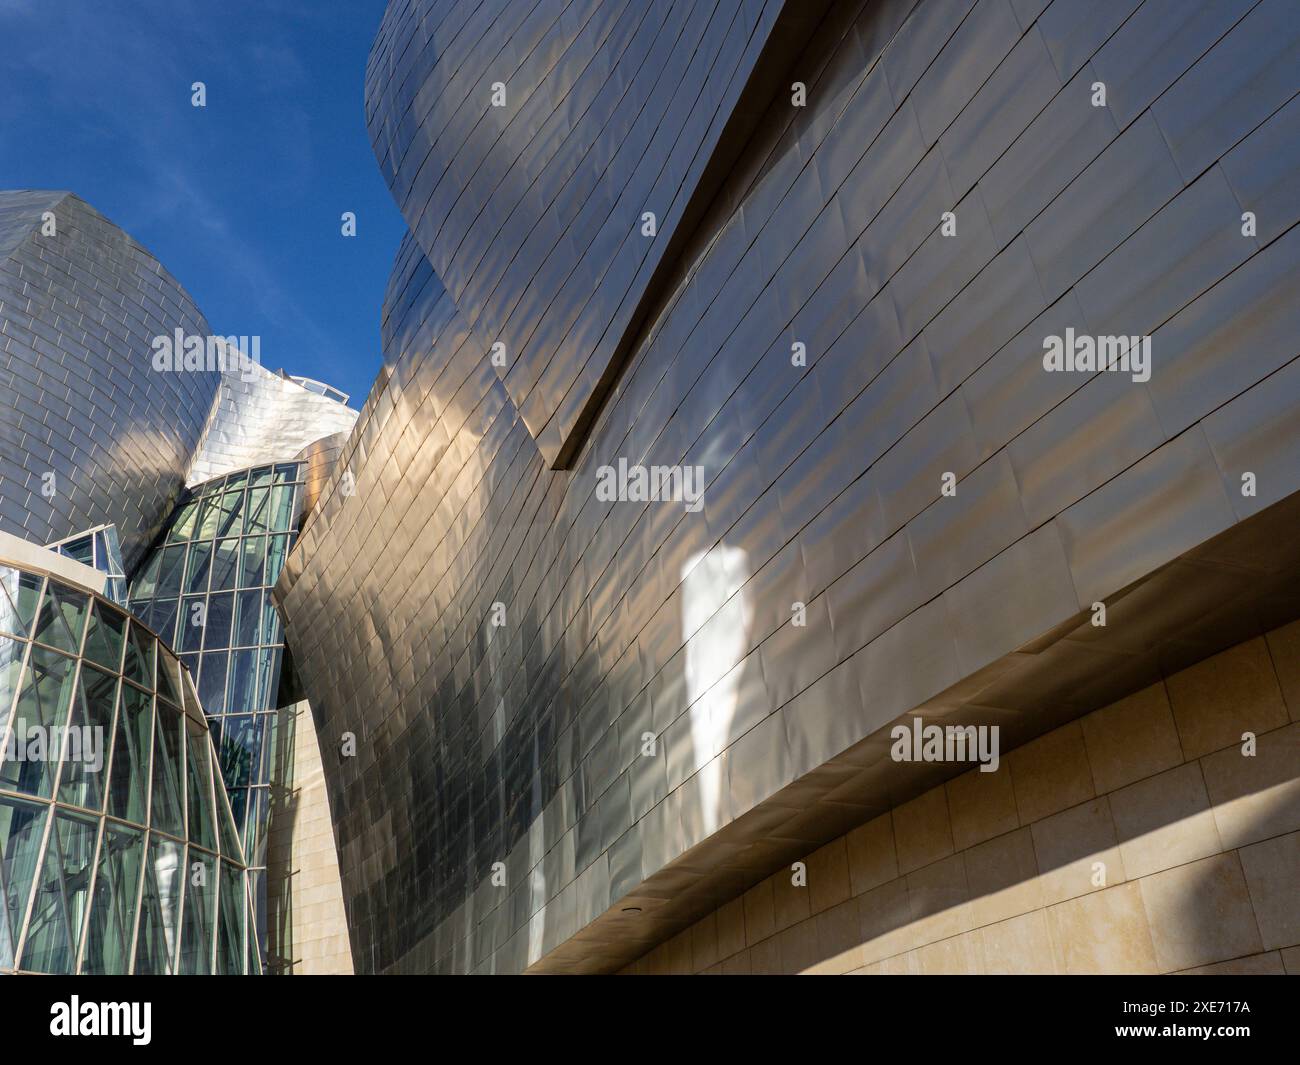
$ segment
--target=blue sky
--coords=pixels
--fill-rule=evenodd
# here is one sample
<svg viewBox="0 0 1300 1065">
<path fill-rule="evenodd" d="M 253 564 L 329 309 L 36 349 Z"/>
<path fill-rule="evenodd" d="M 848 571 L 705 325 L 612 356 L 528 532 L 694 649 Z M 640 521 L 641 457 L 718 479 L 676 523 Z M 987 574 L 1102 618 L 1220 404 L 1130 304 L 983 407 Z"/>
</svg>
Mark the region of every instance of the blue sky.
<svg viewBox="0 0 1300 1065">
<path fill-rule="evenodd" d="M 353 407 L 364 401 L 379 365 L 379 320 L 383 291 L 404 226 L 374 162 L 364 122 L 363 88 L 366 57 L 385 5 L 384 0 L 0 0 L 0 188 L 69 188 L 143 243 L 191 293 L 217 334 L 260 335 L 262 364 L 323 380 L 352 394 Z M 357 213 L 357 237 L 342 237 L 340 216 L 347 210 Z M 207 108 L 191 106 L 191 84 L 206 83 Z"/>
</svg>

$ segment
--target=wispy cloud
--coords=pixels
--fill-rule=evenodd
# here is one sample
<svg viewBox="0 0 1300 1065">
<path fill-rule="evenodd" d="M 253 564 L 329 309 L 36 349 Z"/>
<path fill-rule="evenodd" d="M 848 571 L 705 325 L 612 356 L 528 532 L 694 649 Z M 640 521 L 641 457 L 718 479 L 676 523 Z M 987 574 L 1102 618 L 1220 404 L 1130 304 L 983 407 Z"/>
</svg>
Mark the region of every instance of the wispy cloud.
<svg viewBox="0 0 1300 1065">
<path fill-rule="evenodd" d="M 79 135 L 104 153 L 106 166 L 129 172 L 138 195 L 131 197 L 131 218 L 113 218 L 142 239 L 162 229 L 184 232 L 205 245 L 212 270 L 226 271 L 245 292 L 247 308 L 312 346 L 329 345 L 330 337 L 287 291 L 245 218 L 237 217 L 204 187 L 203 174 L 240 165 L 263 187 L 302 181 L 311 165 L 306 112 L 280 95 L 306 75 L 289 45 L 261 35 L 251 36 L 233 51 L 214 23 L 223 6 L 171 0 L 165 5 L 67 3 L 0 0 L 0 14 L 10 38 L 4 92 L 10 119 L 35 128 L 66 123 L 80 125 Z M 188 103 L 193 82 L 205 81 L 214 107 L 229 104 L 221 96 L 235 88 L 246 94 L 252 81 L 270 101 L 258 119 L 275 125 L 274 159 L 238 159 L 244 144 L 225 142 L 213 134 L 211 114 Z M 259 332 L 247 323 L 212 323 L 220 331 Z M 94 204 L 96 190 L 73 188 Z M 121 7 L 135 8 L 133 18 L 123 18 Z M 68 61 L 77 56 L 97 58 L 92 62 Z"/>
</svg>

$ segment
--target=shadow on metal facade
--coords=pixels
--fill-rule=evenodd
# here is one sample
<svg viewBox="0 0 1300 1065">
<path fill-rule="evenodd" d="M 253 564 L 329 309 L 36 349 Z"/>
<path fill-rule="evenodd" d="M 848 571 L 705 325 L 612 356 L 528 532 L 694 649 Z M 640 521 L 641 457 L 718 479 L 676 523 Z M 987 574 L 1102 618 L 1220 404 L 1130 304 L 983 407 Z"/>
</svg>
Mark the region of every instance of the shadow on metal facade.
<svg viewBox="0 0 1300 1065">
<path fill-rule="evenodd" d="M 584 370 L 570 362 L 622 327 L 606 283 L 634 291 L 650 249 L 625 256 L 671 144 L 652 137 L 677 111 L 644 109 L 647 137 L 617 179 L 556 144 L 572 132 L 602 161 L 615 159 L 634 129 L 580 121 L 568 88 L 653 99 L 664 61 L 619 68 L 600 42 L 652 48 L 636 20 L 681 19 L 677 32 L 714 39 L 672 5 L 539 3 L 522 19 L 492 5 L 392 0 L 372 56 L 367 97 L 377 155 L 412 228 L 395 264 L 384 312 L 385 366 L 276 590 L 319 723 L 359 971 L 605 969 L 630 959 L 781 864 L 933 783 L 944 766 L 902 767 L 888 758 L 887 725 L 919 709 L 948 723 L 999 723 L 1015 744 L 1300 609 L 1294 527 L 1300 488 L 1300 98 L 1300 25 L 1285 0 L 1197 3 L 1127 0 L 1098 9 L 1083 0 L 896 0 L 832 3 L 764 106 L 631 345 L 630 357 L 565 471 L 552 470 Z M 1044 352 L 1077 336 L 1142 338 L 1124 372 L 1048 371 Z M 624 475 L 632 467 L 701 472 L 699 499 L 646 503 Z M 551 262 L 528 243 L 590 207 L 596 225 Z M 493 110 L 491 86 L 520 76 L 526 104 Z M 548 159 L 586 182 L 540 184 Z M 770 5 L 749 5 L 750 41 L 773 16 Z M 493 367 L 491 343 L 507 335 L 507 366 Z M 1089 625 L 1096 602 L 1111 610 L 1107 628 Z M 597 492 L 616 469 L 622 500 Z M 703 113 L 737 86 L 710 87 Z"/>
</svg>

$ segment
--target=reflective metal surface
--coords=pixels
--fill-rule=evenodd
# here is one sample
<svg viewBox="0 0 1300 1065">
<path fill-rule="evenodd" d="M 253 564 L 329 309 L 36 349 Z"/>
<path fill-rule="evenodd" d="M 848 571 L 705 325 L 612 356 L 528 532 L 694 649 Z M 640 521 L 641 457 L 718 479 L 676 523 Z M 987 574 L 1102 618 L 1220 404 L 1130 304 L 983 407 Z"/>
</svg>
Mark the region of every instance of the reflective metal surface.
<svg viewBox="0 0 1300 1065">
<path fill-rule="evenodd" d="M 65 192 L 0 192 L 0 408 L 0 528 L 39 543 L 52 542 L 104 523 L 117 526 L 127 572 L 136 564 L 170 512 L 217 391 L 219 371 L 155 372 L 152 365 L 153 338 L 175 334 L 207 336 L 208 324 L 184 290 L 146 250 L 79 198 Z"/>
<path fill-rule="evenodd" d="M 536 4 L 469 4 L 454 0 L 390 3 L 370 57 L 367 74 L 368 119 L 377 157 L 412 232 L 481 343 L 505 345 L 498 371 L 549 465 L 567 467 L 629 351 L 635 331 L 727 170 L 764 99 L 745 95 L 777 69 L 817 21 L 826 3 L 726 0 L 708 5 L 549 0 Z"/>
<path fill-rule="evenodd" d="M 323 395 L 297 381 L 272 372 L 253 362 L 243 371 L 222 374 L 219 391 L 200 438 L 186 478 L 187 485 L 194 486 L 230 472 L 265 463 L 283 461 L 323 437 L 352 429 L 358 413 L 332 397 Z"/>
<path fill-rule="evenodd" d="M 1098 12 L 1084 0 L 893 0 L 831 4 L 757 109 L 751 130 L 661 288 L 637 289 L 646 258 L 631 239 L 662 172 L 686 176 L 716 144 L 703 134 L 657 143 L 653 131 L 714 123 L 736 83 L 689 80 L 637 25 L 668 25 L 740 70 L 774 5 L 723 6 L 746 32 L 718 35 L 677 4 L 511 5 L 392 0 L 374 49 L 367 96 L 377 155 L 412 229 L 396 260 L 384 311 L 385 366 L 276 590 L 320 729 L 358 971 L 559 971 L 615 968 L 814 844 L 935 783 L 946 767 L 892 763 L 881 736 L 908 713 L 1001 725 L 1013 745 L 1300 608 L 1294 529 L 1300 479 L 1300 155 L 1296 151 L 1300 25 L 1286 0 L 1126 0 Z M 1044 339 L 1066 332 L 1151 337 L 1151 376 L 1044 371 Z M 602 469 L 620 465 L 703 468 L 701 506 L 601 497 Z M 627 329 L 631 356 L 605 397 L 586 370 Z M 619 317 L 625 293 L 658 292 L 639 328 Z M 624 124 L 586 120 L 626 97 L 639 102 Z M 599 407 L 587 434 L 573 434 L 576 396 Z M 494 115 L 487 92 L 500 79 L 511 105 Z M 502 378 L 490 346 L 503 335 L 510 352 Z M 1102 630 L 1089 622 L 1097 601 L 1114 612 Z M 790 106 L 794 81 L 807 85 L 806 107 Z"/>
<path fill-rule="evenodd" d="M 184 662 L 187 710 L 198 717 L 204 751 L 211 745 L 203 712 L 214 721 L 219 792 L 230 857 L 237 858 L 241 836 L 252 868 L 239 859 L 237 891 L 226 883 L 232 867 L 212 865 L 212 885 L 185 903 L 197 916 L 185 936 L 220 934 L 216 961 L 185 944 L 177 961 L 179 925 L 141 931 L 138 942 L 163 952 L 148 963 L 164 971 L 261 971 L 267 925 L 266 838 L 277 760 L 285 757 L 275 731 L 284 649 L 282 625 L 269 596 L 302 517 L 338 452 L 338 434 L 351 428 L 357 416 L 327 384 L 294 381 L 247 361 L 160 369 L 154 357 L 159 336 L 210 339 L 208 326 L 187 296 L 146 251 L 76 197 L 66 193 L 0 192 L 0 379 L 8 389 L 8 402 L 0 407 L 0 531 L 19 537 L 18 564 L 47 553 L 30 545 L 51 541 L 52 559 L 72 558 L 106 575 L 96 585 L 117 602 L 132 609 Z M 74 938 L 31 964 L 22 955 L 22 913 L 15 909 L 0 927 L 0 967 L 72 972 L 78 963 L 81 924 L 67 933 Z M 147 881 L 144 890 L 170 922 L 181 908 L 178 864 L 186 843 L 179 824 L 161 828 L 177 839 L 148 844 L 150 859 L 160 846 L 173 867 L 166 883 Z M 140 831 L 99 877 L 139 874 L 147 832 Z M 0 834 L 18 824 L 65 824 L 19 802 L 0 823 Z M 45 838 L 4 837 L 6 870 L 12 853 L 36 862 Z M 134 909 L 113 915 L 127 927 L 126 953 L 113 961 L 112 971 L 129 971 Z M 92 820 L 76 815 L 78 845 L 96 846 Z M 7 720 L 18 674 L 7 691 L 0 677 L 0 726 Z M 87 904 L 93 861 L 78 880 L 77 906 Z M 148 793 L 149 717 L 144 736 L 145 797 Z M 220 881 L 219 922 L 195 907 L 215 905 Z M 144 828 L 144 817 L 109 811 Z M 56 874 L 44 890 L 62 892 Z M 0 806 L 6 786 L 0 765 Z"/>
</svg>

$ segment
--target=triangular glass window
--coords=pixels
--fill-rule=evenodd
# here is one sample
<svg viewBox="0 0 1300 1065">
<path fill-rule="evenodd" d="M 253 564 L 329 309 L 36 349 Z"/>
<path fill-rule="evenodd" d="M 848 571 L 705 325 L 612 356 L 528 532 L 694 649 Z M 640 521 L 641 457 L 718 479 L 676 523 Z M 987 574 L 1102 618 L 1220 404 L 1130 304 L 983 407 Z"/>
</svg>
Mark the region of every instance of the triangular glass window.
<svg viewBox="0 0 1300 1065">
<path fill-rule="evenodd" d="M 118 672 L 121 667 L 123 641 L 126 627 L 126 616 L 96 600 L 91 607 L 89 624 L 83 654 L 85 658 L 114 672 Z"/>
<path fill-rule="evenodd" d="M 47 585 L 34 636 L 36 640 L 74 655 L 79 654 L 81 637 L 89 602 L 88 595 L 50 580 Z"/>
<path fill-rule="evenodd" d="M 131 623 L 123 667 L 123 675 L 152 691 L 154 687 L 154 657 L 156 641 L 141 625 Z"/>
<path fill-rule="evenodd" d="M 244 873 L 229 863 L 222 860 L 221 866 L 217 940 L 217 973 L 221 975 L 235 975 L 244 973 L 245 898 Z"/>
<path fill-rule="evenodd" d="M 58 796 L 61 802 L 98 811 L 103 808 L 105 772 L 109 763 L 118 681 L 117 677 L 83 665 L 70 720 L 71 729 L 65 738 Z"/>
<path fill-rule="evenodd" d="M 169 975 L 174 973 L 178 939 L 182 887 L 185 882 L 182 845 L 151 833 L 146 863 L 144 891 L 141 903 L 134 972 L 138 975 Z"/>
<path fill-rule="evenodd" d="M 180 706 L 182 702 L 179 683 L 179 667 L 177 659 L 170 654 L 162 653 L 159 660 L 157 674 L 157 686 L 158 694 L 176 706 Z"/>
<path fill-rule="evenodd" d="M 59 812 L 56 817 L 32 905 L 20 968 L 36 972 L 55 974 L 71 974 L 74 970 L 88 901 L 98 827 L 97 819 Z"/>
<path fill-rule="evenodd" d="M 51 753 L 49 746 L 54 737 L 51 727 L 66 725 L 73 690 L 74 660 L 39 646 L 33 646 L 13 719 L 11 731 L 2 750 L 5 760 L 0 767 L 0 787 L 48 798 L 53 788 L 58 751 Z"/>
<path fill-rule="evenodd" d="M 218 873 L 217 860 L 215 856 L 191 847 L 189 851 L 189 863 L 187 868 L 185 912 L 181 946 L 180 972 L 184 975 L 209 975 L 212 970 L 214 904 L 216 900 Z"/>
<path fill-rule="evenodd" d="M 6 637 L 0 637 L 0 730 L 8 724 L 8 718 L 21 677 L 22 661 L 27 645 L 23 642 Z M 3 745 L 0 745 L 0 760 L 4 757 Z"/>
<path fill-rule="evenodd" d="M 108 812 L 114 816 L 140 824 L 144 824 L 147 810 L 150 761 L 153 698 L 129 684 L 123 683 L 111 760 Z"/>
<path fill-rule="evenodd" d="M 187 774 L 188 836 L 191 841 L 211 850 L 216 850 L 217 843 L 213 811 L 213 799 L 211 773 L 211 745 L 208 732 L 186 715 L 185 722 L 188 749 Z"/>
<path fill-rule="evenodd" d="M 216 532 L 217 537 L 221 537 L 239 534 L 241 514 L 244 508 L 244 493 L 242 489 L 224 494 L 220 499 L 220 515 Z"/>
<path fill-rule="evenodd" d="M 3 897 L 3 911 L 0 915 L 0 969 L 13 969 L 15 960 L 16 940 L 23 922 L 43 840 L 48 806 L 0 796 L 0 893 Z"/>
<path fill-rule="evenodd" d="M 143 834 L 137 830 L 107 822 L 100 853 L 81 972 L 87 974 L 125 974 L 129 972 L 143 851 Z"/>
<path fill-rule="evenodd" d="M 214 790 L 214 796 L 221 849 L 223 855 L 244 865 L 244 860 L 238 834 L 232 816 L 230 802 L 225 788 L 217 780 Z M 245 796 L 242 789 L 239 797 Z"/>
<path fill-rule="evenodd" d="M 168 533 L 167 542 L 185 541 L 191 538 L 197 515 L 198 504 L 194 501 L 184 505 Z"/>
<path fill-rule="evenodd" d="M 262 952 L 268 939 L 267 933 L 266 878 L 265 870 L 246 870 L 246 877 L 248 889 L 246 899 L 247 912 L 249 916 L 248 945 L 248 975 L 263 975 L 263 963 Z"/>
<path fill-rule="evenodd" d="M 152 773 L 151 827 L 175 836 L 183 836 L 182 791 L 181 716 L 179 710 L 158 701 L 154 734 L 154 755 Z"/>
<path fill-rule="evenodd" d="M 236 584 L 240 555 L 240 541 L 236 538 L 228 538 L 217 541 L 212 566 L 212 574 L 210 586 L 212 591 L 233 589 Z"/>
<path fill-rule="evenodd" d="M 0 631 L 23 637 L 29 636 L 39 600 L 41 577 L 7 567 L 0 566 Z"/>
<path fill-rule="evenodd" d="M 163 552 L 159 572 L 156 596 L 164 598 L 179 596 L 181 590 L 186 554 L 186 549 L 184 545 L 166 547 Z"/>
</svg>

